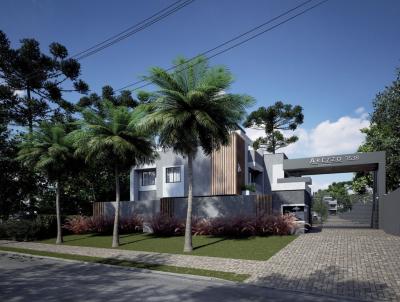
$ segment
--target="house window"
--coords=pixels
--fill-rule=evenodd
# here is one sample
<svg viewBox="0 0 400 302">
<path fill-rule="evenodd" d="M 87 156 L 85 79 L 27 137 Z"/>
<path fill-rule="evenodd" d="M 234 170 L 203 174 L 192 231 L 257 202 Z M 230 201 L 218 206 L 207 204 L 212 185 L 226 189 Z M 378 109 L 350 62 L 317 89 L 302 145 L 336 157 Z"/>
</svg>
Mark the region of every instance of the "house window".
<svg viewBox="0 0 400 302">
<path fill-rule="evenodd" d="M 181 167 L 169 167 L 171 168 L 166 168 L 166 183 L 174 183 L 181 182 Z"/>
<path fill-rule="evenodd" d="M 146 186 L 155 185 L 156 171 L 154 170 L 150 170 L 146 171 L 142 171 L 141 178 L 141 186 Z"/>
</svg>

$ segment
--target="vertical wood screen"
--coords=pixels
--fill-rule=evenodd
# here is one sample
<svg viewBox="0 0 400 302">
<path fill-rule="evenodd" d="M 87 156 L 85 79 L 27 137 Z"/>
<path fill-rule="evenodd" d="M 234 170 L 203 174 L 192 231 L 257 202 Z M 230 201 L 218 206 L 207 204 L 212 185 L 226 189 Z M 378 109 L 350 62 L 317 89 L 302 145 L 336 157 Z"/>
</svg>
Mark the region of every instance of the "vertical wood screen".
<svg viewBox="0 0 400 302">
<path fill-rule="evenodd" d="M 104 217 L 104 203 L 102 202 L 93 202 L 93 217 L 96 218 Z"/>
<path fill-rule="evenodd" d="M 160 201 L 160 213 L 168 216 L 171 217 L 174 215 L 174 198 L 168 197 L 164 198 L 161 198 Z"/>
<path fill-rule="evenodd" d="M 213 152 L 211 156 L 212 175 L 211 184 L 211 195 L 233 195 L 240 194 L 242 185 L 244 184 L 245 162 L 245 143 L 242 137 L 236 133 L 232 133 L 230 137 L 230 144 L 227 146 L 223 146 L 218 150 Z"/>
<path fill-rule="evenodd" d="M 256 215 L 258 216 L 266 214 L 267 215 L 272 215 L 272 195 L 256 195 Z"/>
</svg>

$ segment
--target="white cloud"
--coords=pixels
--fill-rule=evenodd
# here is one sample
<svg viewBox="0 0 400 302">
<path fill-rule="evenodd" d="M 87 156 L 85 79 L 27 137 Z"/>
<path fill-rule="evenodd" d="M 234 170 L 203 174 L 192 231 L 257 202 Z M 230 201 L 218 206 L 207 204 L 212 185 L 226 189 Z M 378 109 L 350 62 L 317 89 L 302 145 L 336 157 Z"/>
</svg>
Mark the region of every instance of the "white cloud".
<svg viewBox="0 0 400 302">
<path fill-rule="evenodd" d="M 360 110 L 361 107 L 356 110 L 358 113 L 358 117 L 344 116 L 335 121 L 326 120 L 320 123 L 315 127 L 311 129 L 300 128 L 293 132 L 288 133 L 296 134 L 299 138 L 297 142 L 287 147 L 279 150 L 284 153 L 290 158 L 329 155 L 348 153 L 356 152 L 358 147 L 364 140 L 365 135 L 359 131 L 360 129 L 368 127 L 370 124 L 364 109 Z M 262 130 L 246 129 L 247 135 L 253 140 L 258 137 L 264 135 Z"/>
<path fill-rule="evenodd" d="M 364 107 L 360 107 L 356 109 L 355 112 L 356 114 L 360 116 L 360 118 L 365 119 L 369 118 L 368 117 L 368 114 L 365 109 Z"/>
<path fill-rule="evenodd" d="M 364 113 L 365 112 L 365 108 L 363 107 L 358 107 L 355 111 L 356 114 L 360 115 Z"/>
</svg>

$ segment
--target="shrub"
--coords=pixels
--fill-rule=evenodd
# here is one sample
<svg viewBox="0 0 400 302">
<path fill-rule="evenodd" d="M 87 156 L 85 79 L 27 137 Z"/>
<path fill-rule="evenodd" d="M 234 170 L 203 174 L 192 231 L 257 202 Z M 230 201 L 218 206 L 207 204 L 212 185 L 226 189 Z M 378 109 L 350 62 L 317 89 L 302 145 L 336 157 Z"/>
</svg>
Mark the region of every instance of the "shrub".
<svg viewBox="0 0 400 302">
<path fill-rule="evenodd" d="M 256 222 L 256 234 L 260 236 L 279 235 L 287 235 L 292 234 L 297 226 L 296 219 L 294 215 L 290 214 L 286 214 L 284 215 L 264 215 L 257 217 Z"/>
<path fill-rule="evenodd" d="M 43 215 L 36 218 L 32 220 L 26 219 L 11 219 L 4 222 L 0 225 L 0 237 L 5 239 L 9 239 L 19 241 L 25 241 L 48 238 L 54 237 L 56 233 L 56 219 L 55 215 Z"/>
<path fill-rule="evenodd" d="M 100 234 L 112 234 L 113 232 L 114 218 L 108 217 L 90 217 L 89 220 L 90 228 L 90 232 L 92 232 Z"/>
<path fill-rule="evenodd" d="M 210 219 L 208 235 L 220 236 L 239 237 L 246 237 L 255 235 L 255 230 L 256 230 L 254 222 L 254 218 L 250 217 L 235 216 L 233 217 L 219 217 Z"/>
<path fill-rule="evenodd" d="M 113 230 L 114 222 L 114 218 L 108 217 L 89 217 L 79 215 L 68 218 L 63 226 L 63 228 L 70 231 L 74 234 L 84 234 L 94 232 L 92 233 L 105 234 L 112 234 Z M 134 215 L 128 218 L 121 218 L 119 222 L 119 230 L 121 234 L 125 234 L 129 233 L 140 232 L 143 230 L 143 222 L 142 218 L 137 215 Z"/>
<path fill-rule="evenodd" d="M 207 235 L 218 236 L 241 237 L 258 236 L 281 235 L 293 234 L 297 227 L 296 218 L 290 214 L 284 215 L 264 215 L 257 217 L 240 216 L 228 217 L 219 217 L 207 219 L 202 219 L 194 218 L 193 220 L 192 231 L 194 235 Z"/>
<path fill-rule="evenodd" d="M 91 232 L 93 227 L 92 226 L 92 222 L 90 217 L 83 216 L 80 215 L 74 216 L 67 218 L 65 223 L 62 227 L 67 230 L 72 232 L 74 234 L 85 234 Z"/>
<path fill-rule="evenodd" d="M 38 239 L 51 238 L 56 236 L 57 232 L 57 219 L 56 215 L 39 215 L 36 219 L 36 223 L 38 224 L 37 237 Z M 63 215 L 61 219 L 62 222 L 65 218 Z"/>
<path fill-rule="evenodd" d="M 153 233 L 156 235 L 163 236 L 175 236 L 184 234 L 185 226 L 184 222 L 181 221 L 176 218 L 163 214 L 158 214 L 154 216 L 153 217 L 149 223 Z"/>
<path fill-rule="evenodd" d="M 119 229 L 121 234 L 125 234 L 138 232 L 142 232 L 143 230 L 143 218 L 138 215 L 134 215 L 128 218 L 123 218 L 120 220 Z"/>
<path fill-rule="evenodd" d="M 208 219 L 202 218 L 202 219 L 195 217 L 193 217 L 192 220 L 192 234 L 195 235 L 209 235 L 210 233 L 211 226 L 210 219 Z"/>
<path fill-rule="evenodd" d="M 26 241 L 34 239 L 38 239 L 36 235 L 38 232 L 39 227 L 37 222 L 35 220 L 19 219 L 17 220 L 9 220 L 3 224 L 3 230 L 5 237 L 12 240 L 21 241 Z"/>
</svg>

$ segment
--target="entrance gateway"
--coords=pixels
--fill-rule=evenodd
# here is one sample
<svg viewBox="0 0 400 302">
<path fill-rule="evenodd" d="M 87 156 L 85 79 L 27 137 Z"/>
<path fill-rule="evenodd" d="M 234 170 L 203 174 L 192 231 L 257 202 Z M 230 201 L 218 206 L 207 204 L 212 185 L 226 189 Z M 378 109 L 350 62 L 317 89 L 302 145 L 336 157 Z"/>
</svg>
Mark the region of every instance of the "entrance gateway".
<svg viewBox="0 0 400 302">
<path fill-rule="evenodd" d="M 379 216 L 378 209 L 379 200 L 386 192 L 386 170 L 385 172 L 386 159 L 385 152 L 366 152 L 364 153 L 358 153 L 339 155 L 324 156 L 283 160 L 283 167 L 285 178 L 296 177 L 301 177 L 304 175 L 329 174 L 336 173 L 361 172 L 373 172 L 373 178 L 374 182 L 373 187 L 373 201 L 372 224 L 372 228 L 379 228 L 378 214 Z"/>
</svg>

